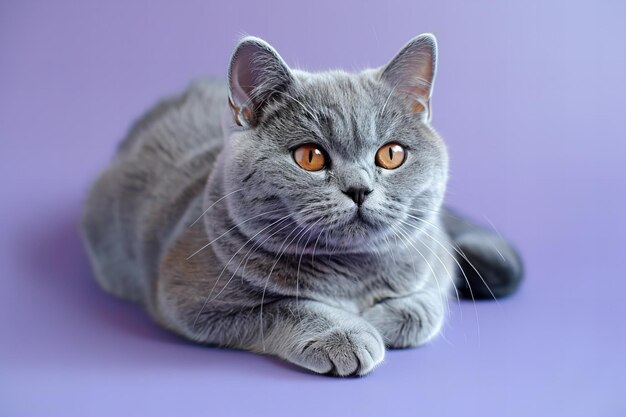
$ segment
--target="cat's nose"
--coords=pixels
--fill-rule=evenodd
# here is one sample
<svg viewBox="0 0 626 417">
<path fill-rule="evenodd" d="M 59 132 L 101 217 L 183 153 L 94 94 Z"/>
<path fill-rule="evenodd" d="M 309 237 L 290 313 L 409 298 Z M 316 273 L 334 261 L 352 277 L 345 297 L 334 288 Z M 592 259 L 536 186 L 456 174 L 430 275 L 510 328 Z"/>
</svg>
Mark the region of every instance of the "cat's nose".
<svg viewBox="0 0 626 417">
<path fill-rule="evenodd" d="M 343 191 L 343 193 L 350 197 L 358 206 L 361 206 L 367 197 L 373 190 L 365 187 L 351 187 Z"/>
</svg>

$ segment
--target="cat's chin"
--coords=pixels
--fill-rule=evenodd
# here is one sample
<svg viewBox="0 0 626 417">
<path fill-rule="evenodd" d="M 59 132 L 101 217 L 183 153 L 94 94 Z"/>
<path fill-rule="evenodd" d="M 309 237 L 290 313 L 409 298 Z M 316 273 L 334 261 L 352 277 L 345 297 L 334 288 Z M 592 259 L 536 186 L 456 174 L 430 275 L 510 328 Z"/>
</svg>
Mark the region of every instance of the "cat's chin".
<svg viewBox="0 0 626 417">
<path fill-rule="evenodd" d="M 377 240 L 384 232 L 387 227 L 381 223 L 376 221 L 368 216 L 367 213 L 361 210 L 356 210 L 351 219 L 336 229 L 331 239 L 332 244 L 340 248 L 351 249 L 361 249 Z"/>
</svg>

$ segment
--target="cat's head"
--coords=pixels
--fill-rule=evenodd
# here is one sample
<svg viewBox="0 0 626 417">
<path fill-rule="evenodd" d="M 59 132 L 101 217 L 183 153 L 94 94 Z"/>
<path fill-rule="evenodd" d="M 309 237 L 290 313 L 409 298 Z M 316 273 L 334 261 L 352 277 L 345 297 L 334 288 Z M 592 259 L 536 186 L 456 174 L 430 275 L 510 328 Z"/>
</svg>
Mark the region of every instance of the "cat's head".
<svg viewBox="0 0 626 417">
<path fill-rule="evenodd" d="M 432 88 L 435 76 L 437 48 L 434 36 L 426 33 L 413 39 L 385 66 L 354 74 L 338 71 L 311 73 L 291 69 L 269 44 L 259 38 L 247 37 L 240 41 L 232 57 L 229 70 L 229 101 L 232 117 L 224 152 L 224 181 L 231 214 L 248 235 L 258 232 L 262 226 L 277 222 L 262 233 L 270 243 L 290 245 L 287 235 L 305 237 L 310 242 L 322 240 L 317 247 L 364 248 L 407 230 L 403 223 L 411 216 L 421 216 L 436 212 L 441 206 L 447 178 L 448 158 L 445 145 L 430 125 Z"/>
</svg>

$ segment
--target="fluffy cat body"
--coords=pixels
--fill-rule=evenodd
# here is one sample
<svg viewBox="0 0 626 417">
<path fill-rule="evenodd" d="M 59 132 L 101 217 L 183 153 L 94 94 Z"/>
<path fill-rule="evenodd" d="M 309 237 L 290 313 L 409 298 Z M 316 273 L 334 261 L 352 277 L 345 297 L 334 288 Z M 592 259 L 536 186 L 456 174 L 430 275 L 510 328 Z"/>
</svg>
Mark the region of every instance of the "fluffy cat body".
<svg viewBox="0 0 626 417">
<path fill-rule="evenodd" d="M 257 38 L 243 38 L 232 57 L 228 83 L 213 79 L 194 83 L 183 93 L 160 103 L 135 124 L 110 165 L 90 190 L 83 219 L 83 233 L 97 281 L 109 293 L 142 304 L 158 323 L 185 337 L 198 342 L 272 354 L 319 373 L 345 375 L 366 374 L 384 359 L 385 348 L 417 347 L 437 335 L 444 321 L 448 297 L 458 286 L 462 294 L 479 280 L 472 273 L 459 275 L 460 261 L 482 264 L 480 279 L 507 294 L 518 283 L 522 268 L 513 249 L 499 237 L 463 220 L 447 221 L 442 206 L 448 170 L 448 157 L 444 143 L 430 125 L 430 94 L 435 71 L 436 49 L 433 36 L 423 35 L 410 42 L 385 68 L 353 74 L 338 71 L 314 74 L 289 69 L 272 47 Z M 294 159 L 294 148 L 313 141 L 324 152 L 325 168 L 315 171 L 303 170 Z M 387 171 L 374 163 L 377 150 L 388 142 L 401 142 L 407 154 L 401 167 Z M 497 263 L 493 245 L 510 260 L 506 266 Z M 353 190 L 361 190 L 357 200 Z"/>
</svg>

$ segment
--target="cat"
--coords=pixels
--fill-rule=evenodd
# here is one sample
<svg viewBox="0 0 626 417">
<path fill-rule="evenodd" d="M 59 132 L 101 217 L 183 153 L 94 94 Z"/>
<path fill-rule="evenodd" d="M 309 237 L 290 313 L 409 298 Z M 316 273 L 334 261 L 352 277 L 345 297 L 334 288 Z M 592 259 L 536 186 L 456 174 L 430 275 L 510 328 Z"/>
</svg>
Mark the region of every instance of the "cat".
<svg viewBox="0 0 626 417">
<path fill-rule="evenodd" d="M 383 361 L 386 348 L 416 347 L 434 338 L 443 326 L 449 295 L 477 298 L 502 297 L 515 291 L 522 277 L 522 263 L 515 249 L 498 234 L 462 218 L 442 206 L 448 175 L 448 156 L 445 144 L 430 124 L 432 90 L 437 66 L 437 44 L 434 35 L 424 33 L 408 42 L 386 66 L 357 73 L 338 71 L 311 73 L 290 68 L 271 45 L 256 37 L 245 37 L 237 44 L 230 62 L 227 82 L 216 79 L 195 81 L 183 93 L 160 102 L 133 125 L 111 163 L 93 185 L 86 199 L 81 228 L 96 280 L 105 291 L 142 305 L 159 324 L 192 341 L 274 355 L 314 372 L 342 376 L 366 374 Z"/>
</svg>

